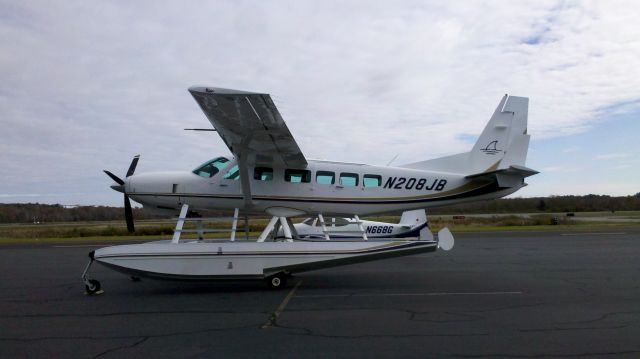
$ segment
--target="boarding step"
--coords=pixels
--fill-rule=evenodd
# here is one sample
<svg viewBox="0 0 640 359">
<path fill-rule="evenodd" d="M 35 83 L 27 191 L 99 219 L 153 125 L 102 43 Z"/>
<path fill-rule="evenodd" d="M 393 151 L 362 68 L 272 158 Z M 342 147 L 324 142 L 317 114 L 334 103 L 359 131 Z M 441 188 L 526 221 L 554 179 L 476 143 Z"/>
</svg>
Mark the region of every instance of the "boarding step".
<svg viewBox="0 0 640 359">
<path fill-rule="evenodd" d="M 188 204 L 183 204 L 180 214 L 177 219 L 176 227 L 175 227 L 171 243 L 180 243 L 182 233 L 198 233 L 198 240 L 204 240 L 204 233 L 230 233 L 229 241 L 235 241 L 239 215 L 239 208 L 235 208 L 233 217 L 187 217 L 189 206 Z M 228 220 L 232 219 L 232 225 L 230 229 L 204 229 L 204 221 L 221 221 Z M 245 238 L 248 239 L 249 231 L 248 217 L 245 215 L 244 220 L 245 234 Z M 196 229 L 183 229 L 185 222 L 195 222 L 197 227 Z"/>
</svg>

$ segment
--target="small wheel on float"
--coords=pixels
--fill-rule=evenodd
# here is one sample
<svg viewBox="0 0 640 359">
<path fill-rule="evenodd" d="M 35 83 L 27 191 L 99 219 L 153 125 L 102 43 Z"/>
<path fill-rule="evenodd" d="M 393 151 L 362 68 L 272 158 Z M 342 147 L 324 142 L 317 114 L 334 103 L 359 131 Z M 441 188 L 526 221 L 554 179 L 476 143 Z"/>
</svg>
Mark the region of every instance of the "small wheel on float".
<svg viewBox="0 0 640 359">
<path fill-rule="evenodd" d="M 285 287 L 286 286 L 286 282 L 287 276 L 283 273 L 278 273 L 266 278 L 267 283 L 270 288 L 273 289 L 280 289 Z"/>
<path fill-rule="evenodd" d="M 98 294 L 102 293 L 100 281 L 93 279 L 90 280 L 88 280 L 88 284 L 85 285 L 85 289 L 87 294 L 89 295 Z"/>
</svg>

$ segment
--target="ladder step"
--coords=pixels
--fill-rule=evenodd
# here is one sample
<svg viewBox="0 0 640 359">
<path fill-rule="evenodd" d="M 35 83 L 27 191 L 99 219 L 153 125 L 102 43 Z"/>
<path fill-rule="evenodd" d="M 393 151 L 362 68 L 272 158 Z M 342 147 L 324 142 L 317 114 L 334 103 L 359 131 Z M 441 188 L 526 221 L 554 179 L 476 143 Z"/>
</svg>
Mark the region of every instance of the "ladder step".
<svg viewBox="0 0 640 359">
<path fill-rule="evenodd" d="M 229 233 L 233 231 L 230 229 L 204 229 L 200 230 L 196 229 L 182 229 L 180 230 L 174 230 L 174 232 L 187 233 Z"/>
<path fill-rule="evenodd" d="M 232 217 L 206 217 L 196 218 L 192 217 L 184 218 L 175 218 L 174 216 L 174 220 L 194 221 L 232 221 L 235 219 Z"/>
</svg>

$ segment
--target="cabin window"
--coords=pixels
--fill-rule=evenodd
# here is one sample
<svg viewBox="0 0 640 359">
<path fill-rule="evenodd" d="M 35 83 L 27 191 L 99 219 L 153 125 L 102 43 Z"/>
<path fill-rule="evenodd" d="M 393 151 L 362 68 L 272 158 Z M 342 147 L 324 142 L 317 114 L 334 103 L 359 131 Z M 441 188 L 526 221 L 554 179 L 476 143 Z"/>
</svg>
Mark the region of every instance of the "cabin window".
<svg viewBox="0 0 640 359">
<path fill-rule="evenodd" d="M 337 227 L 341 227 L 349 225 L 350 223 L 347 219 L 343 218 L 332 218 L 333 226 Z"/>
<path fill-rule="evenodd" d="M 237 180 L 239 179 L 239 169 L 238 165 L 235 165 L 225 174 L 224 179 Z"/>
<path fill-rule="evenodd" d="M 316 174 L 316 183 L 326 185 L 331 185 L 335 183 L 335 174 L 334 172 L 326 171 L 318 171 Z"/>
<path fill-rule="evenodd" d="M 358 184 L 358 174 L 352 173 L 341 173 L 340 176 L 340 182 L 339 180 L 340 185 L 345 186 L 357 186 Z"/>
<path fill-rule="evenodd" d="M 212 177 L 220 171 L 227 167 L 230 163 L 229 159 L 222 157 L 218 157 L 203 164 L 192 171 L 195 174 L 205 178 L 209 178 Z"/>
<path fill-rule="evenodd" d="M 255 167 L 254 172 L 254 179 L 260 181 L 271 181 L 273 178 L 273 170 L 272 168 L 262 167 Z"/>
<path fill-rule="evenodd" d="M 363 177 L 363 183 L 364 187 L 377 187 L 381 186 L 381 177 L 382 176 L 378 175 L 365 174 Z"/>
<path fill-rule="evenodd" d="M 285 181 L 295 183 L 309 183 L 311 179 L 311 171 L 307 170 L 291 169 L 286 169 L 285 172 Z"/>
<path fill-rule="evenodd" d="M 319 223 L 318 218 L 306 218 L 302 223 L 309 226 L 314 227 L 320 226 L 319 225 Z"/>
</svg>

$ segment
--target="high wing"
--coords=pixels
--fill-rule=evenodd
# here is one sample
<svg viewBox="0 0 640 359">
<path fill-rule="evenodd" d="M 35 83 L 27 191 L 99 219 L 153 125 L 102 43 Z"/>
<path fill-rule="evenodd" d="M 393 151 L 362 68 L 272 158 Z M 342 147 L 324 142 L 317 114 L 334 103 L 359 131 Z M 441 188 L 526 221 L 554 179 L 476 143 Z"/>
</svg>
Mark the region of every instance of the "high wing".
<svg viewBox="0 0 640 359">
<path fill-rule="evenodd" d="M 242 157 L 250 165 L 258 165 L 281 166 L 303 168 L 307 167 L 307 161 L 301 151 L 272 100 L 271 95 L 211 87 L 190 87 L 189 91 L 230 150 L 238 158 Z"/>
<path fill-rule="evenodd" d="M 241 183 L 246 207 L 251 207 L 251 191 L 248 170 L 249 166 L 257 165 L 274 166 L 284 166 L 292 168 L 305 168 L 308 163 L 294 139 L 269 95 L 221 88 L 195 86 L 188 89 L 220 136 L 238 161 Z"/>
</svg>

